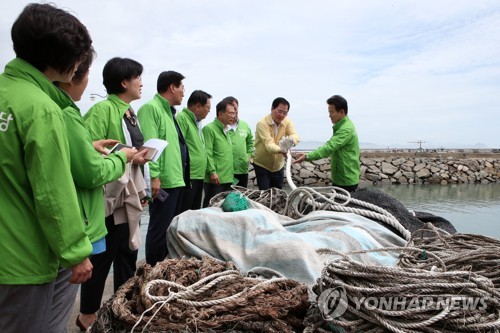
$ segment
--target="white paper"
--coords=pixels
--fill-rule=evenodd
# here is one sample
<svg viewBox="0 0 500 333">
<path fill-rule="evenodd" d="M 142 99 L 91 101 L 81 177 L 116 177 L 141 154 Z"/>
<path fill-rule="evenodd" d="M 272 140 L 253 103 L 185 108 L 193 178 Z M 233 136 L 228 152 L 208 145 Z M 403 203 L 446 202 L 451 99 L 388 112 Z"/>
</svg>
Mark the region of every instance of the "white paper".
<svg viewBox="0 0 500 333">
<path fill-rule="evenodd" d="M 152 161 L 156 162 L 168 144 L 169 143 L 165 140 L 154 138 L 148 140 L 142 145 L 151 148 L 155 148 L 157 151 L 152 160 Z"/>
</svg>

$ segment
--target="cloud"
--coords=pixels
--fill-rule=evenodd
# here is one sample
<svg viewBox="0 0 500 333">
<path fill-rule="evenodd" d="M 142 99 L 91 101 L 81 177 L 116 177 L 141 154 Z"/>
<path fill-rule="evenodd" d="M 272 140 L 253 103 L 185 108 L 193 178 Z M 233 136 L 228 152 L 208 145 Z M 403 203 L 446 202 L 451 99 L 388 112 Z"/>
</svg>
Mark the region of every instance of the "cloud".
<svg viewBox="0 0 500 333">
<path fill-rule="evenodd" d="M 175 70 L 185 74 L 186 98 L 194 89 L 202 89 L 214 95 L 213 106 L 225 96 L 232 95 L 239 99 L 243 119 L 253 127 L 259 119 L 269 112 L 274 97 L 283 96 L 291 102 L 290 115 L 303 141 L 326 141 L 331 135 L 331 127 L 326 110 L 326 99 L 334 94 L 342 94 L 349 101 L 349 115 L 355 122 L 361 141 L 384 145 L 403 143 L 420 139 L 442 145 L 448 142 L 468 144 L 481 142 L 491 147 L 499 147 L 500 135 L 496 125 L 499 112 L 496 99 L 500 86 L 500 4 L 496 1 L 451 1 L 389 2 L 380 0 L 366 1 L 264 1 L 243 2 L 225 0 L 206 2 L 192 0 L 176 1 L 151 0 L 147 1 L 117 0 L 97 1 L 56 0 L 56 5 L 69 9 L 86 24 L 93 37 L 98 56 L 94 63 L 86 98 L 79 104 L 84 112 L 93 104 L 87 97 L 92 92 L 103 93 L 100 74 L 106 61 L 115 56 L 129 57 L 140 61 L 145 67 L 143 98 L 131 104 L 137 109 L 154 95 L 157 75 L 164 70 Z M 27 1 L 7 0 L 0 3 L 0 65 L 4 65 L 13 55 L 10 39 L 10 26 Z M 206 121 L 211 121 L 215 115 L 213 111 Z"/>
</svg>

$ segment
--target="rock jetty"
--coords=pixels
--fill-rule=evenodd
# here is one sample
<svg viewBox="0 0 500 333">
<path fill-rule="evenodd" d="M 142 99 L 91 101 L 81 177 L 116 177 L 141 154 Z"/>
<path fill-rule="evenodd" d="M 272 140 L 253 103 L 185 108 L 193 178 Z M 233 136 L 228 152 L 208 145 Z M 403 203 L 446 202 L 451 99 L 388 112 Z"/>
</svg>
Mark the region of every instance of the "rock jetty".
<svg viewBox="0 0 500 333">
<path fill-rule="evenodd" d="M 480 183 L 484 184 L 498 182 L 500 177 L 500 157 L 494 154 L 496 156 L 468 156 L 464 157 L 450 156 L 430 156 L 387 154 L 378 155 L 362 154 L 360 159 L 361 165 L 361 183 L 384 184 L 439 184 Z M 331 186 L 330 173 L 330 160 L 326 158 L 315 161 L 292 165 L 292 177 L 297 186 Z M 255 174 L 250 166 L 249 183 L 256 185 Z"/>
</svg>

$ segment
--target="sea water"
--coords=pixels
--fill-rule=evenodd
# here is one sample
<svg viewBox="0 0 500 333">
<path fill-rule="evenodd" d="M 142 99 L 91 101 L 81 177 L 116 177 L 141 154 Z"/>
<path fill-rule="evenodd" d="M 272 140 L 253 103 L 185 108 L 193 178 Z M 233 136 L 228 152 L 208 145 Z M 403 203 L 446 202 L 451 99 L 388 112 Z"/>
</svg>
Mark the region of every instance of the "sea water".
<svg viewBox="0 0 500 333">
<path fill-rule="evenodd" d="M 446 219 L 454 225 L 458 232 L 465 233 L 485 235 L 491 237 L 500 238 L 500 183 L 484 184 L 422 185 L 383 185 L 370 187 L 379 190 L 389 195 L 404 204 L 407 209 L 418 211 L 428 212 Z"/>
</svg>

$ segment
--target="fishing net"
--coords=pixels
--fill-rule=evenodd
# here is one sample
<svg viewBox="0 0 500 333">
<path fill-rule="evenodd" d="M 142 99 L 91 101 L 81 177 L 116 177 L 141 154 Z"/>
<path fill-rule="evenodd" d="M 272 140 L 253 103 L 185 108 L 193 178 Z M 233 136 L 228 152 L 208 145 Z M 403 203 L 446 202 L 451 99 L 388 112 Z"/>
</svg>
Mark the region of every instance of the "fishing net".
<svg viewBox="0 0 500 333">
<path fill-rule="evenodd" d="M 287 202 L 288 194 L 284 190 L 276 188 L 271 188 L 267 190 L 256 190 L 248 189 L 244 187 L 233 185 L 232 187 L 236 193 L 241 194 L 248 199 L 257 202 L 279 214 L 285 215 L 285 210 Z M 216 195 L 209 201 L 209 206 L 214 206 L 219 204 L 225 200 L 233 191 L 226 191 L 228 192 L 223 192 Z"/>
<path fill-rule="evenodd" d="M 96 320 L 90 332 L 294 332 L 303 330 L 302 322 L 309 304 L 306 286 L 289 279 L 266 280 L 242 276 L 232 262 L 223 262 L 205 257 L 200 260 L 194 258 L 188 259 L 167 259 L 154 266 L 144 265 L 137 270 L 136 275 L 124 284 L 99 310 Z"/>
<path fill-rule="evenodd" d="M 225 212 L 230 212 L 246 210 L 249 207 L 247 198 L 242 194 L 235 191 L 228 194 L 225 198 L 221 206 L 222 210 Z"/>
</svg>

